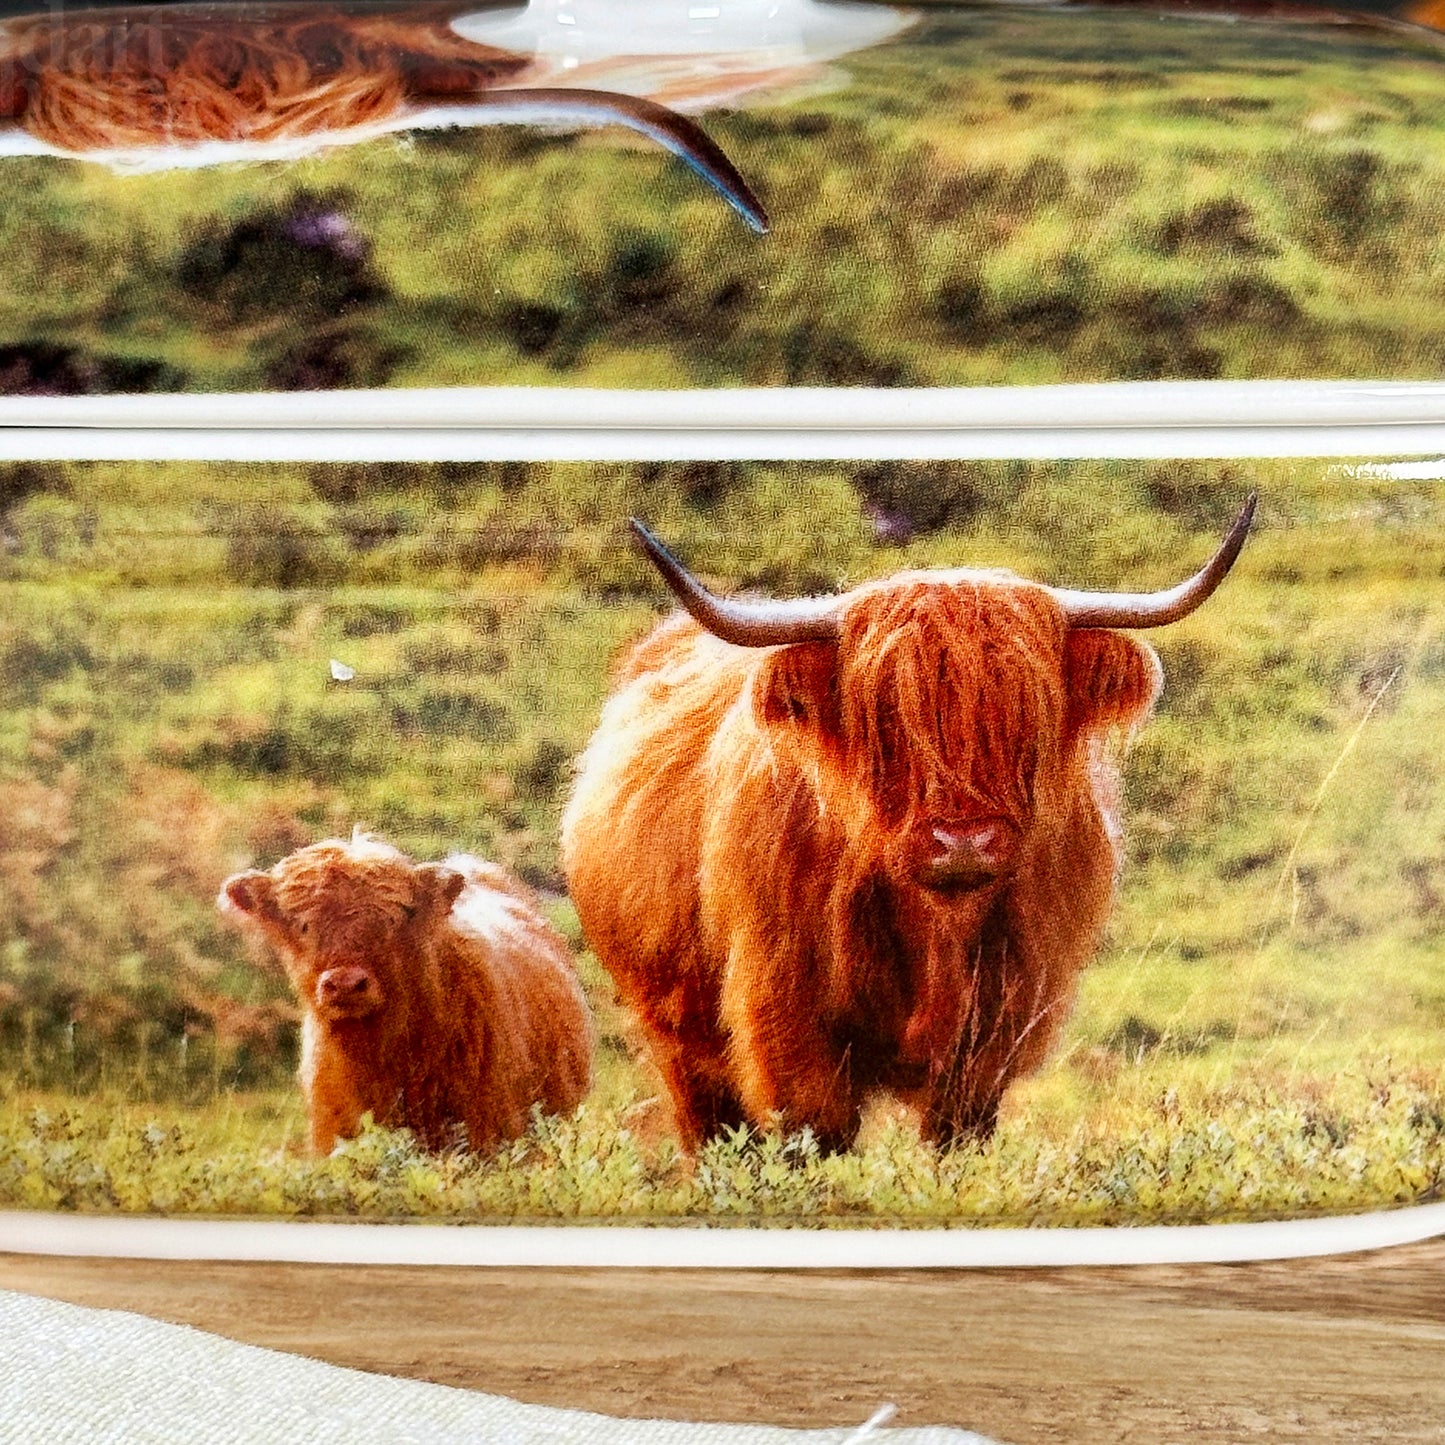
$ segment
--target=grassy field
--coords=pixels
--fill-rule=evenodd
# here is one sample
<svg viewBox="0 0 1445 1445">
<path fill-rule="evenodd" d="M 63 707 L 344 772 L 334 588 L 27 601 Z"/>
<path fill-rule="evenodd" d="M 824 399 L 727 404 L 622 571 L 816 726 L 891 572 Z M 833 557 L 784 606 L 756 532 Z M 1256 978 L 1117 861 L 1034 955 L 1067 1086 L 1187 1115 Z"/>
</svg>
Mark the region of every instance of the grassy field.
<svg viewBox="0 0 1445 1445">
<path fill-rule="evenodd" d="M 1369 481 L 1344 463 L 1268 462 L 432 467 L 8 466 L 0 481 L 0 1204 L 78 1208 L 567 1217 L 1108 1221 L 1228 1217 L 1355 1208 L 1434 1197 L 1445 1169 L 1445 952 L 1445 803 L 1439 745 L 1445 714 L 1445 501 L 1434 484 Z M 627 546 L 624 516 L 643 514 L 707 576 L 772 592 L 831 588 L 911 564 L 988 562 L 1068 585 L 1160 585 L 1209 549 L 1249 485 L 1262 491 L 1258 529 L 1228 585 L 1195 618 L 1154 635 L 1169 683 L 1126 768 L 1128 856 L 1121 901 L 1056 1059 L 1011 1095 L 993 1143 L 938 1156 L 881 1104 L 858 1151 L 823 1159 L 806 1138 L 722 1140 L 693 1165 L 680 1161 L 602 974 L 584 949 L 557 867 L 555 831 L 572 758 L 594 725 L 611 658 L 660 608 L 660 587 Z M 498 1161 L 425 1158 L 396 1136 L 373 1134 L 319 1164 L 297 1156 L 304 1115 L 294 1083 L 295 1014 L 283 981 L 223 926 L 212 904 L 221 877 L 360 823 L 420 857 L 480 850 L 527 876 L 574 943 L 603 1034 L 597 1089 L 576 1120 L 546 1122 Z M 351 684 L 330 681 L 332 656 L 357 669 Z"/>
<path fill-rule="evenodd" d="M 1437 377 L 1445 354 L 1445 54 L 1417 41 L 1113 11 L 934 10 L 899 40 L 846 59 L 846 82 L 708 117 L 707 124 L 755 185 L 776 222 L 771 235 L 755 238 L 675 160 L 609 133 L 576 138 L 516 130 L 424 134 L 339 150 L 301 162 L 122 177 L 90 163 L 42 158 L 4 160 L 9 196 L 0 225 L 7 283 L 0 297 L 0 390 L 76 391 L 502 383 L 635 386 L 988 384 L 1155 377 Z"/>
</svg>

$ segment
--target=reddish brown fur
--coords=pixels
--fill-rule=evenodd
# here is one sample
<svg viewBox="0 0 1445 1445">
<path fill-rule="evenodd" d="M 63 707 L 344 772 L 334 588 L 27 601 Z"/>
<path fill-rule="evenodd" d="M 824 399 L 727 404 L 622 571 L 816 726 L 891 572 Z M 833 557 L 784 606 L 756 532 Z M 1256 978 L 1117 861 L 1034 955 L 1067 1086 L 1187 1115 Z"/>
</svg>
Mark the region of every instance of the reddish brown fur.
<svg viewBox="0 0 1445 1445">
<path fill-rule="evenodd" d="M 593 1039 L 590 1018 L 564 941 L 544 919 L 526 889 L 495 866 L 470 857 L 419 866 L 378 840 L 359 836 L 350 842 L 328 841 L 295 851 L 269 871 L 238 874 L 224 883 L 219 904 L 279 955 L 303 1005 L 302 1085 L 307 1097 L 312 1149 L 321 1154 L 355 1132 L 368 1111 L 379 1124 L 409 1128 L 429 1150 L 461 1143 L 482 1151 L 523 1135 L 535 1104 L 547 1112 L 570 1112 L 589 1088 Z"/>
<path fill-rule="evenodd" d="M 928 1137 L 943 1142 L 991 1131 L 1005 1088 L 1041 1062 L 1070 1006 L 1078 974 L 1094 951 L 1111 902 L 1117 865 L 1116 768 L 1106 748 L 1109 733 L 1145 717 L 1158 688 L 1158 663 L 1149 647 L 1117 632 L 1068 629 L 1050 594 L 1005 573 L 909 573 L 849 594 L 839 641 L 750 651 L 722 643 L 679 616 L 662 623 L 627 659 L 582 766 L 564 824 L 564 860 L 587 936 L 640 1020 L 689 1146 L 734 1123 L 808 1125 L 832 1148 L 852 1141 L 868 1094 L 884 1089 L 917 1107 Z M 948 893 L 917 881 L 939 820 L 973 827 L 979 819 L 1015 844 L 1011 868 L 991 882 Z"/>
<path fill-rule="evenodd" d="M 251 6 L 142 6 L 21 16 L 6 22 L 0 32 L 0 117 L 18 119 L 30 132 L 62 149 L 80 152 L 208 141 L 263 141 L 331 133 L 386 120 L 412 98 L 467 96 L 514 77 L 530 63 L 526 57 L 467 41 L 449 28 L 457 6 L 415 4 L 386 7 L 283 3 Z"/>
</svg>

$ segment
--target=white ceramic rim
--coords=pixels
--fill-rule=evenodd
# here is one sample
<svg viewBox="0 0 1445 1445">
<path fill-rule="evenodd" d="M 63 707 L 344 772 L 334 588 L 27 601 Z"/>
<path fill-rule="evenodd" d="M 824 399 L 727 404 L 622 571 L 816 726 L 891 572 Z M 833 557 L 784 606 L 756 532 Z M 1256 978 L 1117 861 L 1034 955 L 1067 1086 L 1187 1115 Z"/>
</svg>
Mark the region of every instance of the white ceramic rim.
<svg viewBox="0 0 1445 1445">
<path fill-rule="evenodd" d="M 510 1226 L 448 1223 L 351 1223 L 0 1212 L 0 1252 L 92 1257 L 304 1263 L 523 1267 L 715 1269 L 925 1269 L 1168 1265 L 1262 1261 L 1344 1254 L 1423 1241 L 1445 1234 L 1445 1202 L 1330 1218 L 1224 1224 L 1047 1228 L 944 1227 L 934 1228 L 770 1228 L 687 1225 Z"/>
<path fill-rule="evenodd" d="M 1381 456 L 1445 452 L 1445 382 L 1200 382 L 1187 381 L 938 389 L 798 388 L 641 391 L 523 387 L 263 393 L 0 398 L 0 459 L 299 461 L 814 459 Z"/>
</svg>

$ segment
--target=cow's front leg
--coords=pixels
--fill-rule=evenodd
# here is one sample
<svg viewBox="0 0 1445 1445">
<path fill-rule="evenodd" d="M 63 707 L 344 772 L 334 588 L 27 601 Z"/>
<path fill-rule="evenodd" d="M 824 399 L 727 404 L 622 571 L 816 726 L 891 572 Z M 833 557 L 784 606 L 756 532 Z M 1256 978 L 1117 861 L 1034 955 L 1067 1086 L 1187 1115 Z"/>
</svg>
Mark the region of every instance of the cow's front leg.
<svg viewBox="0 0 1445 1445">
<path fill-rule="evenodd" d="M 329 1155 L 340 1138 L 345 1137 L 343 1120 L 336 1110 L 313 1104 L 311 1108 L 308 1131 L 310 1152 L 317 1157 Z"/>
<path fill-rule="evenodd" d="M 723 1015 L 729 1031 L 729 1052 L 733 1072 L 750 1122 L 761 1130 L 779 1127 L 790 1133 L 808 1127 L 826 1152 L 841 1152 L 851 1146 L 861 1125 L 862 1099 L 854 1084 L 847 1050 L 838 1048 L 817 1012 L 818 999 L 805 997 L 807 990 L 781 987 L 777 979 L 748 978 L 743 970 L 733 969 L 724 993 Z"/>
<path fill-rule="evenodd" d="M 298 1076 L 307 1105 L 309 1147 L 314 1155 L 329 1155 L 339 1139 L 353 1137 L 357 1131 L 363 1111 L 356 1096 L 350 1072 L 321 1021 L 308 1012 L 303 1020 L 301 1061 Z"/>
<path fill-rule="evenodd" d="M 649 1028 L 649 1053 L 661 1076 L 672 1103 L 675 1127 L 684 1152 L 693 1153 L 709 1140 L 737 1128 L 746 1121 L 743 1105 L 722 1066 L 699 1060 L 676 1035 Z"/>
<path fill-rule="evenodd" d="M 1000 1108 L 1005 1093 L 1019 1073 L 1020 1039 L 1007 1026 L 1008 1020 L 984 1014 L 987 1021 L 981 1028 L 978 1018 L 946 1069 L 919 1098 L 922 1132 L 929 1141 L 943 1147 L 988 1140 L 996 1130 Z M 979 1035 L 982 1031 L 988 1042 L 980 1044 Z"/>
<path fill-rule="evenodd" d="M 710 1139 L 745 1123 L 744 1108 L 732 1081 L 726 1055 L 726 1041 L 717 1024 L 716 995 L 686 981 L 659 995 L 620 983 L 618 995 L 631 1012 L 642 1034 L 645 1051 L 659 1075 L 671 1103 L 676 1133 L 685 1152 L 693 1153 Z"/>
<path fill-rule="evenodd" d="M 941 1148 L 951 1148 L 970 1142 L 985 1142 L 992 1136 L 997 1127 L 1001 1095 L 1001 1091 L 988 1096 L 955 1097 L 946 1095 L 936 1099 L 922 1111 L 921 1131 L 925 1139 Z"/>
</svg>

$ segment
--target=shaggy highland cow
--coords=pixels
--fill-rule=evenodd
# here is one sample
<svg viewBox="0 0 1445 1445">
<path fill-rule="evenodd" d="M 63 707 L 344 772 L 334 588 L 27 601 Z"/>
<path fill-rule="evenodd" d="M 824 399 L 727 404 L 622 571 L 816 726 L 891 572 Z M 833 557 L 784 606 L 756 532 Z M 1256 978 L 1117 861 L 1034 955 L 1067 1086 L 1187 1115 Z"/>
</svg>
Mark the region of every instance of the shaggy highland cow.
<svg viewBox="0 0 1445 1445">
<path fill-rule="evenodd" d="M 411 123 L 468 125 L 525 124 L 567 128 L 618 125 L 640 132 L 681 157 L 726 199 L 754 230 L 767 230 L 765 210 L 723 152 L 695 122 L 649 99 L 602 90 L 530 84 L 532 57 L 467 40 L 451 27 L 464 4 L 281 1 L 277 3 L 143 5 L 63 9 L 13 17 L 0 24 L 0 122 L 11 121 L 58 151 L 98 158 L 119 155 L 130 164 L 174 165 L 186 157 L 230 158 L 215 146 L 283 144 L 285 155 L 312 145 L 361 140 Z"/>
<path fill-rule="evenodd" d="M 1214 558 L 1191 580 L 1157 595 L 1090 594 L 1045 587 L 1000 571 L 916 571 L 865 584 L 841 596 L 775 602 L 723 600 L 708 592 L 638 523 L 637 537 L 684 608 L 632 650 L 585 755 L 563 825 L 564 863 L 586 935 L 639 1020 L 688 1147 L 738 1122 L 811 1128 L 827 1148 L 850 1145 L 869 1094 L 884 1090 L 917 1108 L 927 1138 L 942 1143 L 991 1133 L 1006 1087 L 1041 1063 L 1070 1006 L 1078 975 L 1094 952 L 1112 900 L 1119 857 L 1118 775 L 1107 737 L 1144 719 L 1160 687 L 1160 664 L 1148 645 L 1112 629 L 1160 626 L 1188 615 L 1217 588 L 1243 545 L 1254 511 L 1252 497 Z"/>
<path fill-rule="evenodd" d="M 225 880 L 219 906 L 278 953 L 303 1006 L 302 1085 L 307 1098 L 312 1150 L 324 1154 L 340 1139 L 354 1135 L 364 1113 L 386 1126 L 409 1128 L 429 1150 L 461 1143 L 484 1151 L 525 1133 L 534 1104 L 553 1114 L 572 1111 L 589 1088 L 593 1039 L 590 1018 L 563 939 L 542 917 L 528 891 L 497 866 L 466 856 L 419 866 L 381 841 L 359 834 L 349 842 L 330 840 L 295 851 L 268 872 L 249 871 Z"/>
</svg>

